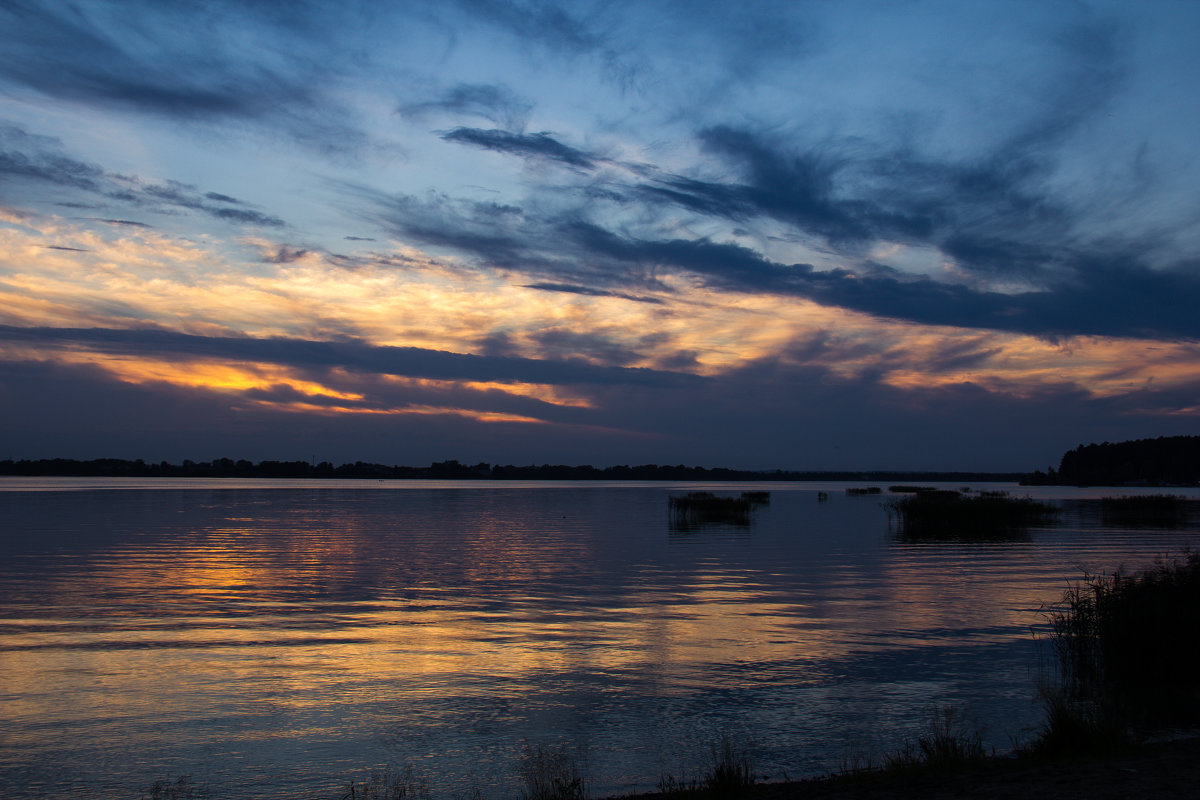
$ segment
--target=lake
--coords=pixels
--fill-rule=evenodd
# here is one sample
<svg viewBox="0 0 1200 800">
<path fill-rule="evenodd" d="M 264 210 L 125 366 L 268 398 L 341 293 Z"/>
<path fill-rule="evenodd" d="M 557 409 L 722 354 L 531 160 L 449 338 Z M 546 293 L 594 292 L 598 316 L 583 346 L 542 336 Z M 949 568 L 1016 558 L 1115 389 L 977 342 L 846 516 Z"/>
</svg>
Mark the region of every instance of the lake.
<svg viewBox="0 0 1200 800">
<path fill-rule="evenodd" d="M 1100 517 L 1097 497 L 1165 490 L 975 485 L 1054 501 L 1065 509 L 1061 521 L 1014 539 L 982 543 L 901 541 L 883 503 L 895 495 L 847 495 L 847 483 L 729 484 L 0 478 L 0 793 L 8 800 L 84 794 L 94 798 L 143 798 L 156 779 L 189 775 L 215 798 L 339 798 L 349 782 L 384 766 L 411 767 L 435 797 L 513 797 L 521 790 L 516 766 L 525 748 L 564 747 L 584 767 L 594 796 L 653 789 L 662 775 L 693 778 L 723 736 L 754 754 L 757 773 L 775 780 L 824 773 L 858 757 L 892 750 L 921 729 L 934 705 L 956 707 L 982 728 L 986 744 L 1002 751 L 1028 736 L 1040 719 L 1035 686 L 1046 666 L 1042 609 L 1083 573 L 1142 567 L 1199 539 L 1196 525 L 1166 530 L 1112 527 Z M 772 493 L 748 526 L 714 525 L 678 531 L 667 516 L 668 497 L 701 489 L 734 494 L 753 489 Z M 1168 490 L 1200 499 L 1200 489 Z"/>
</svg>

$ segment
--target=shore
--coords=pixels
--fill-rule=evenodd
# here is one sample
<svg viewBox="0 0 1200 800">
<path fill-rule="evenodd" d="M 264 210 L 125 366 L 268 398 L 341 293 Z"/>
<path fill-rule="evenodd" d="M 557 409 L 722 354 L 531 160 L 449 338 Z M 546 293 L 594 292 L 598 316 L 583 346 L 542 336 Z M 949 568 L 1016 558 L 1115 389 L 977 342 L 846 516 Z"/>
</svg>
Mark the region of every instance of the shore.
<svg viewBox="0 0 1200 800">
<path fill-rule="evenodd" d="M 961 770 L 913 771 L 884 771 L 751 786 L 737 796 L 743 800 L 883 800 L 894 797 L 903 800 L 926 800 L 1022 798 L 1044 800 L 1111 800 L 1135 797 L 1153 797 L 1157 800 L 1194 799 L 1200 786 L 1200 735 L 1185 739 L 1145 744 L 1111 755 L 1093 755 L 1053 760 L 1032 758 L 994 758 Z M 647 794 L 637 796 L 637 800 L 680 798 L 686 795 Z"/>
</svg>

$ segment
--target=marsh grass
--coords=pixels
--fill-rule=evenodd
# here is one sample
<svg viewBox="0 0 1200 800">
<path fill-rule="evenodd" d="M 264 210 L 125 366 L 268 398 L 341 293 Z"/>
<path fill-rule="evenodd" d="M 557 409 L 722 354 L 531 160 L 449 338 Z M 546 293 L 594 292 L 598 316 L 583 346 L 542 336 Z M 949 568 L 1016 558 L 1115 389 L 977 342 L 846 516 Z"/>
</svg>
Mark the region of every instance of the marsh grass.
<svg viewBox="0 0 1200 800">
<path fill-rule="evenodd" d="M 151 787 L 146 797 L 150 800 L 207 800 L 209 793 L 207 785 L 195 783 L 190 776 L 184 775 L 173 780 L 164 778 L 156 781 Z"/>
<path fill-rule="evenodd" d="M 1129 747 L 1135 741 L 1118 715 L 1106 712 L 1102 705 L 1093 698 L 1084 697 L 1067 690 L 1064 686 L 1045 682 L 1039 687 L 1039 697 L 1044 713 L 1042 725 L 1033 741 L 1018 748 L 1018 752 L 1025 755 L 1057 757 L 1062 755 L 1111 753 Z"/>
<path fill-rule="evenodd" d="M 955 769 L 978 763 L 988 757 L 982 742 L 982 734 L 959 709 L 949 706 L 935 706 L 930 709 L 927 729 L 913 738 L 906 739 L 900 750 L 885 756 L 884 765 L 885 770 L 932 770 Z"/>
<path fill-rule="evenodd" d="M 554 747 L 543 745 L 532 747 L 526 745 L 519 761 L 517 770 L 524 784 L 523 799 L 528 800 L 585 800 L 587 793 L 587 780 L 580 760 L 563 745 Z"/>
<path fill-rule="evenodd" d="M 886 504 L 890 514 L 898 517 L 900 538 L 915 540 L 987 540 L 1021 538 L 1025 537 L 1029 526 L 1051 522 L 1060 512 L 1056 506 L 1026 498 L 1015 498 L 1002 494 L 991 493 L 966 496 L 950 489 L 920 492 Z"/>
<path fill-rule="evenodd" d="M 374 772 L 366 779 L 359 782 L 351 781 L 342 797 L 342 800 L 428 800 L 431 795 L 425 782 L 419 779 L 410 765 L 401 770 L 390 767 Z"/>
<path fill-rule="evenodd" d="M 681 530 L 689 530 L 713 524 L 726 524 L 743 527 L 748 527 L 751 523 L 753 508 L 762 503 L 747 498 L 745 493 L 740 497 L 717 496 L 711 492 L 691 492 L 685 495 L 669 497 L 668 503 L 672 527 Z"/>
<path fill-rule="evenodd" d="M 703 786 L 711 796 L 721 798 L 730 798 L 738 796 L 755 783 L 754 762 L 749 748 L 735 743 L 731 737 L 723 736 L 720 741 L 711 745 L 709 764 L 703 776 Z"/>
<path fill-rule="evenodd" d="M 1189 501 L 1182 496 L 1165 494 L 1154 494 L 1101 498 L 1101 514 L 1106 524 L 1154 527 L 1175 527 L 1186 523 L 1190 506 Z"/>
<path fill-rule="evenodd" d="M 708 758 L 701 769 L 691 778 L 679 778 L 672 774 L 664 773 L 660 775 L 657 788 L 661 794 L 678 797 L 707 797 L 725 799 L 739 797 L 756 782 L 754 759 L 750 747 L 739 743 L 727 735 L 723 735 L 719 740 L 710 744 Z"/>
<path fill-rule="evenodd" d="M 1064 714 L 1073 710 L 1087 723 L 1090 716 L 1103 727 L 1151 727 L 1200 721 L 1200 553 L 1187 551 L 1176 557 L 1161 559 L 1142 573 L 1131 575 L 1119 569 L 1110 575 L 1086 576 L 1082 581 L 1067 588 L 1059 605 L 1045 611 L 1051 626 Z"/>
</svg>

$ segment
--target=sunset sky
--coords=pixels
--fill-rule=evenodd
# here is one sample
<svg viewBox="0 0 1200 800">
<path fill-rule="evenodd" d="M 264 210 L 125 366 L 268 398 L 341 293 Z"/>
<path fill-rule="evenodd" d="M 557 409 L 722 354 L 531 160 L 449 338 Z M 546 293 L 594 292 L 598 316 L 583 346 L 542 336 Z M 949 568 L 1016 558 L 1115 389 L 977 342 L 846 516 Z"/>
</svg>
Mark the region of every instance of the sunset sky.
<svg viewBox="0 0 1200 800">
<path fill-rule="evenodd" d="M 425 465 L 435 460 L 614 465 L 664 462 L 755 469 L 1042 469 L 1076 444 L 1200 432 L 1200 3 L 1188 2 L 602 2 L 289 2 L 5 0 L 0 14 L 0 458 L 303 459 Z"/>
</svg>

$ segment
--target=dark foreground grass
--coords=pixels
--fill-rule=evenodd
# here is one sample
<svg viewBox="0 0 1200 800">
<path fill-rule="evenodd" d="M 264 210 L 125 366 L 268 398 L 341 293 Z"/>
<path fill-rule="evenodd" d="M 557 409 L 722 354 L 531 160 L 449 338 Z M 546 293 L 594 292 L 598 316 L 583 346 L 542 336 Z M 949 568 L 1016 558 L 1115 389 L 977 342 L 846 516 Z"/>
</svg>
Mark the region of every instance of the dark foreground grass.
<svg viewBox="0 0 1200 800">
<path fill-rule="evenodd" d="M 929 712 L 928 728 L 913 738 L 906 739 L 900 749 L 886 756 L 884 766 L 886 770 L 938 770 L 963 768 L 981 762 L 987 755 L 982 743 L 982 735 L 978 728 L 971 725 L 963 713 L 953 706 L 935 706 Z"/>
<path fill-rule="evenodd" d="M 888 503 L 889 512 L 898 517 L 900 538 L 914 540 L 979 540 L 1012 538 L 1026 535 L 1028 527 L 1049 522 L 1057 517 L 1059 509 L 1055 506 L 1025 498 L 1016 498 L 1000 493 L 965 495 L 955 491 L 923 491 Z"/>
<path fill-rule="evenodd" d="M 753 758 L 749 747 L 737 742 L 727 734 L 710 745 L 710 758 L 696 776 L 690 779 L 682 779 L 670 774 L 661 774 L 658 785 L 660 795 L 673 798 L 713 798 L 717 800 L 731 800 L 745 795 L 756 782 Z"/>
<path fill-rule="evenodd" d="M 1200 553 L 1187 551 L 1175 557 L 1162 559 L 1150 568 L 1132 575 L 1120 570 L 1109 575 L 1089 576 L 1067 589 L 1060 603 L 1048 611 L 1058 668 L 1057 685 L 1044 693 L 1048 717 L 1040 746 L 1047 749 L 1067 749 L 1074 743 L 1101 743 L 1112 740 L 1117 732 L 1132 732 L 1165 726 L 1200 724 Z"/>
<path fill-rule="evenodd" d="M 429 788 L 415 773 L 413 767 L 409 766 L 401 770 L 389 767 L 383 770 L 372 773 L 370 777 L 361 781 L 351 781 L 346 790 L 342 795 L 342 800 L 428 800 L 430 796 Z"/>
<path fill-rule="evenodd" d="M 519 762 L 518 771 L 524 785 L 523 800 L 586 800 L 588 786 L 582 761 L 563 745 L 555 747 L 546 746 L 526 747 Z"/>
</svg>

